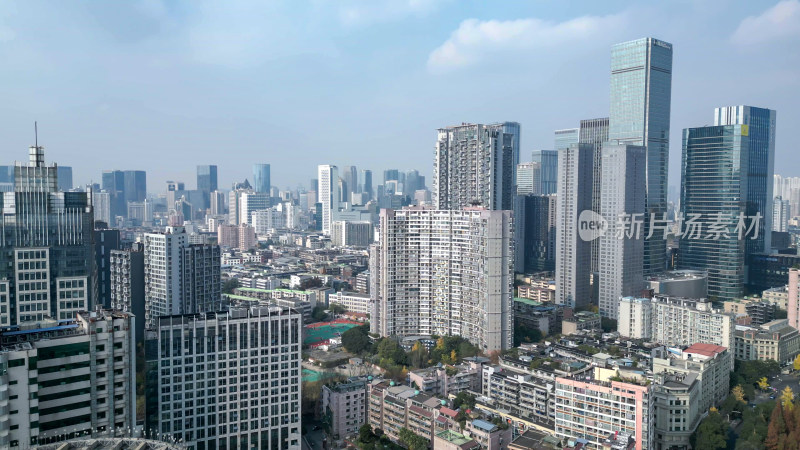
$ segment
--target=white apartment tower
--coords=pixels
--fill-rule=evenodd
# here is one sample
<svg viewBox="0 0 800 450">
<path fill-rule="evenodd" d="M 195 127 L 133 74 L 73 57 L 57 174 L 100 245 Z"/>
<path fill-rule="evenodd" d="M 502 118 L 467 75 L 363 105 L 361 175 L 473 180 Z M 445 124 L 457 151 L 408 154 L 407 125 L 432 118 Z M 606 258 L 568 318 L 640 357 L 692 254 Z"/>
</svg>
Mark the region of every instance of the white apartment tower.
<svg viewBox="0 0 800 450">
<path fill-rule="evenodd" d="M 622 144 L 609 144 L 602 146 L 601 214 L 608 224 L 606 232 L 600 237 L 599 270 L 599 311 L 602 316 L 617 320 L 619 299 L 626 296 L 638 296 L 644 285 L 643 281 L 645 228 L 646 160 L 646 152 L 645 147 Z M 664 237 L 663 233 L 654 235 Z"/>
<path fill-rule="evenodd" d="M 332 218 L 334 214 L 338 209 L 340 196 L 339 189 L 339 179 L 337 166 L 331 165 L 318 165 L 318 200 L 322 205 L 322 231 L 324 235 L 330 235 Z"/>
<path fill-rule="evenodd" d="M 226 312 L 160 317 L 155 321 L 156 329 L 147 333 L 146 350 L 148 380 L 155 381 L 147 384 L 148 398 L 145 427 L 148 434 L 171 438 L 184 443 L 191 448 L 218 448 L 299 449 L 301 436 L 301 378 L 302 314 L 292 309 L 276 306 L 259 305 L 246 308 L 235 307 Z"/>
<path fill-rule="evenodd" d="M 380 241 L 370 259 L 370 271 L 376 282 L 373 307 L 376 330 L 381 336 L 442 335 L 458 335 L 468 339 L 485 352 L 504 350 L 512 346 L 513 322 L 512 298 L 514 272 L 513 213 L 509 211 L 492 211 L 481 208 L 468 208 L 461 210 L 438 210 L 421 207 L 411 207 L 400 210 L 381 210 Z"/>
<path fill-rule="evenodd" d="M 592 206 L 593 164 L 593 146 L 586 144 L 572 144 L 570 147 L 558 150 L 558 180 L 556 200 L 557 219 L 556 230 L 556 303 L 573 307 L 587 305 L 590 300 L 591 258 L 591 241 L 581 236 L 579 219 L 585 219 L 585 211 L 591 212 Z"/>
<path fill-rule="evenodd" d="M 652 336 L 652 308 L 650 298 L 622 297 L 619 302 L 618 317 L 618 325 L 617 329 L 621 336 L 633 339 L 642 339 L 649 340 Z"/>
<path fill-rule="evenodd" d="M 541 194 L 540 184 L 541 182 L 541 164 L 538 162 L 529 162 L 525 163 L 517 164 L 516 175 L 517 182 L 516 187 L 516 195 L 528 195 L 532 194 L 537 195 Z"/>
</svg>

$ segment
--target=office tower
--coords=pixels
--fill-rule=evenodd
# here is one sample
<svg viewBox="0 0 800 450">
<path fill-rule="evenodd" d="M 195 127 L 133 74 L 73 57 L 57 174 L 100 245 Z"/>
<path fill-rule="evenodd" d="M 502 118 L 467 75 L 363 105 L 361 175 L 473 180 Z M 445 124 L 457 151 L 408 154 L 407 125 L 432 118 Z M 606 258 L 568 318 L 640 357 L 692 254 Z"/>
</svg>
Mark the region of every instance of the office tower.
<svg viewBox="0 0 800 450">
<path fill-rule="evenodd" d="M 6 295 L 0 295 L 0 326 L 15 326 L 27 322 L 41 321 L 48 317 L 58 319 L 73 319 L 76 312 L 90 309 L 96 301 L 97 293 L 94 278 L 96 269 L 93 247 L 93 213 L 88 194 L 84 192 L 58 192 L 57 187 L 57 167 L 45 165 L 43 147 L 31 147 L 29 164 L 14 166 L 14 191 L 0 194 L 0 210 L 2 214 L 0 245 L 0 291 Z"/>
<path fill-rule="evenodd" d="M 111 213 L 111 196 L 108 192 L 103 190 L 104 191 L 91 191 L 92 205 L 94 213 L 94 222 L 103 222 L 110 226 L 113 225 Z"/>
<path fill-rule="evenodd" d="M 555 138 L 554 140 L 555 150 L 569 149 L 571 145 L 579 143 L 580 129 L 578 128 L 572 128 L 568 129 L 555 130 Z"/>
<path fill-rule="evenodd" d="M 239 225 L 240 215 L 240 199 L 242 194 L 246 192 L 246 191 L 239 189 L 234 189 L 229 192 L 228 209 L 228 220 L 229 224 L 235 225 Z"/>
<path fill-rule="evenodd" d="M 271 186 L 271 172 L 270 164 L 253 164 L 253 172 L 254 188 L 256 192 L 263 193 L 269 193 Z"/>
<path fill-rule="evenodd" d="M 554 270 L 556 259 L 556 239 L 557 195 L 520 195 L 515 198 L 515 238 L 516 252 L 515 271 L 525 273 Z"/>
<path fill-rule="evenodd" d="M 259 210 L 252 213 L 250 224 L 254 227 L 255 233 L 260 235 L 264 234 L 268 234 L 274 230 L 284 228 L 286 224 L 286 218 L 282 211 L 278 210 L 275 206 L 267 209 Z"/>
<path fill-rule="evenodd" d="M 146 172 L 139 170 L 127 170 L 123 172 L 125 199 L 126 202 L 141 202 L 147 199 L 146 182 Z"/>
<path fill-rule="evenodd" d="M 8 166 L 2 165 L 4 166 L 0 166 L 0 183 L 11 183 L 13 186 L 14 180 L 14 166 Z"/>
<path fill-rule="evenodd" d="M 513 179 L 512 185 L 516 185 L 516 177 L 515 168 L 520 162 L 520 152 L 521 130 L 520 124 L 517 122 L 502 122 L 503 132 L 506 136 L 510 136 L 510 143 L 512 150 L 511 161 L 505 161 L 506 166 L 506 170 L 511 170 Z M 423 182 L 423 186 L 420 189 L 425 187 Z"/>
<path fill-rule="evenodd" d="M 220 255 L 219 246 L 213 245 L 189 244 L 187 233 L 183 227 L 167 227 L 164 233 L 145 233 L 143 237 L 145 281 L 145 327 L 149 329 L 154 326 L 156 317 L 174 314 L 186 314 L 209 311 L 217 309 L 221 298 Z"/>
<path fill-rule="evenodd" d="M 73 189 L 73 180 L 72 167 L 66 166 L 57 166 L 58 188 L 59 191 L 65 192 L 69 191 Z"/>
<path fill-rule="evenodd" d="M 417 170 L 411 170 L 406 173 L 406 180 L 404 184 L 403 191 L 403 195 L 412 195 L 416 191 L 424 188 L 424 176 L 421 176 Z"/>
<path fill-rule="evenodd" d="M 434 161 L 433 202 L 439 209 L 458 209 L 473 205 L 480 205 L 492 210 L 509 210 L 513 208 L 514 181 L 516 166 L 514 159 L 514 149 L 518 147 L 518 124 L 508 122 L 504 124 L 466 124 L 439 129 Z"/>
<path fill-rule="evenodd" d="M 572 146 L 558 151 L 558 191 L 556 197 L 557 211 L 555 264 L 556 286 L 556 300 L 558 304 L 574 307 L 584 306 L 590 303 L 591 255 L 591 242 L 581 236 L 579 228 L 582 212 L 591 209 L 593 146 L 586 144 L 573 144 Z"/>
<path fill-rule="evenodd" d="M 768 251 L 772 218 L 770 199 L 772 185 L 773 143 L 775 112 L 761 108 L 735 107 L 735 110 L 717 110 L 716 115 L 719 123 L 740 122 L 753 123 L 732 124 L 684 129 L 683 137 L 681 206 L 684 220 L 684 231 L 680 243 L 680 267 L 708 271 L 708 295 L 721 300 L 731 300 L 742 296 L 748 261 L 751 255 Z M 690 228 L 693 220 L 696 224 L 694 231 Z"/>
<path fill-rule="evenodd" d="M 394 180 L 399 181 L 400 177 L 400 173 L 398 169 L 388 169 L 384 171 L 383 184 L 385 184 L 389 181 Z"/>
<path fill-rule="evenodd" d="M 252 214 L 257 211 L 269 209 L 271 201 L 269 196 L 267 193 L 255 192 L 242 192 L 239 199 L 240 203 L 239 209 L 240 217 L 238 222 L 239 224 L 243 223 L 252 225 Z"/>
<path fill-rule="evenodd" d="M 135 335 L 137 343 L 144 341 L 145 298 L 144 293 L 145 280 L 144 269 L 144 247 L 142 243 L 136 242 L 128 249 L 110 250 L 110 259 L 111 286 L 110 287 L 111 309 L 132 313 L 137 318 Z"/>
<path fill-rule="evenodd" d="M 644 243 L 647 237 L 644 224 L 646 177 L 646 148 L 639 146 L 609 143 L 602 150 L 601 216 L 607 221 L 608 229 L 600 238 L 598 267 L 599 277 L 599 311 L 602 316 L 617 320 L 619 299 L 628 296 L 638 296 L 644 287 L 643 262 Z M 651 239 L 656 239 L 655 232 Z"/>
<path fill-rule="evenodd" d="M 790 209 L 788 200 L 783 200 L 781 196 L 776 196 L 773 200 L 772 225 L 772 231 L 783 232 L 788 232 L 788 225 Z"/>
<path fill-rule="evenodd" d="M 208 194 L 211 192 L 216 191 L 218 187 L 217 178 L 217 165 L 197 165 L 197 190 Z"/>
<path fill-rule="evenodd" d="M 97 310 L 91 312 L 81 311 L 68 321 L 47 323 L 47 329 L 32 329 L 0 332 L 0 364 L 3 368 L 4 433 L 0 440 L 3 448 L 36 448 L 40 445 L 51 444 L 80 437 L 97 437 L 125 435 L 126 430 L 132 430 L 136 423 L 135 368 L 134 316 L 117 311 Z"/>
<path fill-rule="evenodd" d="M 332 245 L 342 247 L 342 246 L 367 247 L 371 243 L 373 231 L 371 222 L 367 221 L 332 221 L 331 241 Z"/>
<path fill-rule="evenodd" d="M 469 340 L 484 352 L 509 349 L 513 342 L 513 313 L 512 309 L 514 248 L 513 243 L 513 213 L 509 211 L 495 211 L 473 208 L 458 210 L 438 210 L 420 207 L 413 207 L 400 210 L 382 209 L 380 220 L 380 243 L 374 250 L 370 260 L 370 271 L 377 281 L 372 317 L 377 322 L 376 329 L 381 336 L 407 336 L 424 334 L 459 335 Z"/>
<path fill-rule="evenodd" d="M 135 224 L 140 225 L 148 225 L 152 223 L 154 213 L 153 209 L 154 209 L 153 201 L 146 199 L 141 202 L 128 202 L 128 219 Z"/>
<path fill-rule="evenodd" d="M 580 120 L 579 137 L 579 143 L 590 144 L 594 146 L 593 176 L 592 199 L 592 209 L 595 213 L 600 214 L 600 200 L 602 172 L 602 145 L 608 141 L 608 130 L 609 118 L 600 118 L 596 119 Z M 597 239 L 592 242 L 592 273 L 598 272 L 599 246 L 600 241 Z"/>
<path fill-rule="evenodd" d="M 156 321 L 154 331 L 148 331 L 146 345 L 147 372 L 146 433 L 180 441 L 194 448 L 232 448 L 299 449 L 301 436 L 301 377 L 302 315 L 294 310 L 277 306 L 258 305 L 247 308 L 236 307 L 224 312 L 164 317 Z M 163 394 L 167 392 L 182 392 L 181 396 Z"/>
<path fill-rule="evenodd" d="M 536 150 L 532 152 L 532 162 L 540 164 L 540 179 L 539 195 L 545 195 L 556 194 L 558 186 L 558 150 Z"/>
<path fill-rule="evenodd" d="M 351 202 L 351 194 L 359 192 L 359 186 L 358 171 L 355 166 L 344 166 L 341 176 L 345 183 L 346 183 L 348 192 L 342 195 L 342 198 L 346 199 L 346 202 Z"/>
<path fill-rule="evenodd" d="M 224 215 L 227 211 L 225 200 L 225 193 L 218 190 L 216 190 L 210 193 L 210 215 L 215 216 L 219 216 Z"/>
<path fill-rule="evenodd" d="M 111 212 L 112 222 L 118 216 L 125 217 L 127 212 L 125 193 L 125 179 L 124 172 L 117 170 L 111 171 L 103 171 L 102 176 L 102 190 L 109 192 L 111 199 Z"/>
<path fill-rule="evenodd" d="M 341 203 L 350 203 L 347 197 L 349 194 L 349 189 L 347 184 L 342 178 L 338 178 L 338 191 L 340 196 L 338 201 Z"/>
<path fill-rule="evenodd" d="M 611 70 L 611 94 L 608 138 L 610 142 L 642 146 L 646 147 L 646 215 L 649 219 L 652 213 L 661 220 L 667 212 L 667 182 L 669 142 L 672 62 L 672 45 L 654 38 L 644 38 L 638 40 L 617 44 L 612 47 Z M 651 238 L 645 241 L 644 274 L 662 273 L 666 267 L 666 242 L 663 229 L 655 229 Z M 646 220 L 645 234 L 649 235 L 650 220 Z"/>
<path fill-rule="evenodd" d="M 101 305 L 105 308 L 111 308 L 111 280 L 112 274 L 110 265 L 111 251 L 116 250 L 120 248 L 120 231 L 117 229 L 110 229 L 105 225 L 100 225 L 96 222 L 94 232 L 96 272 L 95 280 L 97 284 L 97 289 L 98 295 L 96 304 Z"/>
<path fill-rule="evenodd" d="M 360 192 L 367 194 L 367 199 L 369 200 L 373 198 L 372 171 L 367 169 L 361 171 L 361 176 L 362 184 L 360 188 Z"/>
<path fill-rule="evenodd" d="M 518 164 L 516 170 L 516 195 L 540 195 L 541 181 L 541 164 L 537 162 L 531 162 Z"/>
<path fill-rule="evenodd" d="M 338 167 L 331 165 L 318 165 L 318 197 L 319 201 L 322 205 L 321 230 L 323 234 L 330 235 L 333 213 L 338 212 L 340 195 L 338 181 Z"/>
</svg>

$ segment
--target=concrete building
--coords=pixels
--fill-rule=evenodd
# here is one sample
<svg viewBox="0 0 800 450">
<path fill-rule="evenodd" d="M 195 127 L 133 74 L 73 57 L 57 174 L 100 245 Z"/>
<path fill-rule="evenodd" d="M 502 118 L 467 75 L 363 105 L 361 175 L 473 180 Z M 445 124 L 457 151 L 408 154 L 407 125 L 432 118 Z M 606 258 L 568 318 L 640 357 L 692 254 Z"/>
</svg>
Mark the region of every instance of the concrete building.
<svg viewBox="0 0 800 450">
<path fill-rule="evenodd" d="M 346 221 L 333 221 L 331 227 L 331 244 L 338 247 L 350 246 L 355 247 L 368 247 L 372 241 L 373 231 L 371 222 L 367 221 L 360 221 L 356 222 Z"/>
<path fill-rule="evenodd" d="M 361 426 L 367 422 L 367 410 L 369 403 L 367 395 L 369 386 L 366 380 L 356 380 L 330 385 L 323 385 L 322 390 L 322 411 L 323 421 L 330 425 L 330 435 L 335 439 L 340 439 L 353 434 L 357 434 Z"/>
<path fill-rule="evenodd" d="M 556 302 L 561 305 L 573 307 L 587 306 L 590 302 L 591 258 L 591 243 L 579 229 L 582 223 L 581 215 L 583 211 L 591 211 L 592 201 L 591 191 L 593 183 L 592 177 L 593 149 L 591 145 L 583 144 L 559 150 L 558 163 L 558 189 L 556 199 L 557 204 L 556 247 L 555 252 Z"/>
<path fill-rule="evenodd" d="M 654 421 L 655 449 L 690 448 L 690 438 L 704 416 L 704 412 L 699 405 L 701 396 L 701 383 L 697 379 L 697 373 L 691 372 L 686 374 L 660 373 L 654 375 L 653 401 L 655 410 Z"/>
<path fill-rule="evenodd" d="M 514 416 L 530 422 L 536 423 L 552 430 L 556 411 L 554 386 L 557 375 L 551 371 L 540 369 L 523 371 L 506 366 L 493 366 L 485 365 L 483 369 L 482 389 L 483 401 L 487 399 L 491 402 L 489 406 L 496 410 L 504 410 Z"/>
<path fill-rule="evenodd" d="M 432 367 L 409 372 L 409 384 L 416 387 L 422 392 L 438 397 L 446 398 L 451 394 L 455 395 L 466 390 L 477 392 L 481 391 L 482 368 L 490 361 L 486 358 L 480 357 L 474 357 L 458 365 L 452 366 L 443 366 L 439 365 Z"/>
<path fill-rule="evenodd" d="M 791 218 L 790 211 L 790 205 L 789 200 L 785 200 L 780 196 L 776 196 L 773 200 L 772 223 L 772 231 L 781 232 L 787 232 L 789 220 Z"/>
<path fill-rule="evenodd" d="M 227 312 L 159 317 L 146 342 L 147 376 L 147 405 L 145 429 L 150 434 L 156 433 L 197 448 L 231 448 L 252 447 L 269 449 L 300 448 L 301 430 L 301 375 L 302 317 L 297 311 L 275 306 L 256 306 L 249 308 L 232 308 Z M 245 401 L 244 394 L 248 395 L 250 401 Z"/>
<path fill-rule="evenodd" d="M 517 195 L 515 199 L 514 211 L 515 215 L 515 234 L 516 252 L 515 271 L 519 272 L 528 273 L 543 271 L 551 271 L 555 270 L 556 254 L 556 242 L 557 202 L 556 195 Z"/>
<path fill-rule="evenodd" d="M 127 429 L 133 429 L 136 422 L 134 317 L 117 311 L 99 310 L 91 312 L 78 312 L 72 320 L 57 323 L 52 320 L 38 323 L 36 328 L 0 333 L 0 433 L 0 448 L 36 448 L 40 445 L 60 442 L 82 436 L 103 436 L 124 435 Z"/>
<path fill-rule="evenodd" d="M 527 163 L 521 163 L 516 166 L 516 176 L 517 182 L 516 195 L 541 195 L 541 164 L 537 162 L 529 162 Z"/>
<path fill-rule="evenodd" d="M 700 413 L 707 411 L 710 407 L 720 405 L 730 393 L 729 378 L 734 358 L 730 350 L 722 346 L 711 344 L 696 343 L 682 350 L 670 349 L 652 358 L 652 369 L 654 374 L 662 373 L 692 375 L 701 383 L 698 406 Z M 686 422 L 694 422 L 695 418 L 687 417 Z"/>
<path fill-rule="evenodd" d="M 518 293 L 519 297 L 529 299 L 543 303 L 555 303 L 555 295 L 556 289 L 554 280 L 540 280 L 529 285 L 522 285 L 518 286 Z"/>
<path fill-rule="evenodd" d="M 267 208 L 253 212 L 251 216 L 251 223 L 255 230 L 255 233 L 259 235 L 264 235 L 269 234 L 275 230 L 285 228 L 286 226 L 286 215 L 276 207 Z"/>
<path fill-rule="evenodd" d="M 101 190 L 101 191 L 91 191 L 92 204 L 94 212 L 94 222 L 100 221 L 109 225 L 113 224 L 112 220 L 113 218 L 111 214 L 111 195 L 106 191 Z"/>
<path fill-rule="evenodd" d="M 112 250 L 110 258 L 110 272 L 111 282 L 110 289 L 111 309 L 132 313 L 137 318 L 136 325 L 136 343 L 144 341 L 145 304 L 144 287 L 145 283 L 144 270 L 144 248 L 142 243 L 134 243 L 129 250 Z"/>
<path fill-rule="evenodd" d="M 456 210 L 478 204 L 490 210 L 512 210 L 516 167 L 519 162 L 520 125 L 514 121 L 490 125 L 476 124 L 466 124 L 438 129 L 438 137 L 435 149 L 433 187 L 433 205 L 440 210 Z"/>
<path fill-rule="evenodd" d="M 579 143 L 588 144 L 593 145 L 593 166 L 592 207 L 592 211 L 597 214 L 601 214 L 601 191 L 602 169 L 602 147 L 608 142 L 609 124 L 609 118 L 604 118 L 586 119 L 580 121 L 579 136 Z M 593 274 L 599 272 L 599 263 L 600 239 L 596 239 L 591 242 L 592 247 L 591 254 L 591 271 Z"/>
<path fill-rule="evenodd" d="M 95 222 L 94 238 L 95 264 L 97 272 L 94 280 L 97 285 L 97 304 L 107 308 L 111 307 L 110 291 L 111 287 L 110 270 L 110 256 L 112 251 L 120 248 L 120 231 L 117 229 L 110 229 L 105 225 Z"/>
<path fill-rule="evenodd" d="M 762 292 L 762 297 L 763 301 L 773 304 L 777 308 L 788 312 L 789 299 L 788 290 L 788 285 L 768 289 Z"/>
<path fill-rule="evenodd" d="M 324 235 L 330 235 L 331 231 L 331 225 L 334 213 L 339 210 L 340 196 L 338 180 L 339 179 L 337 166 L 329 165 L 318 165 L 318 201 L 322 204 L 321 230 Z"/>
<path fill-rule="evenodd" d="M 654 294 L 660 294 L 670 296 L 690 298 L 706 298 L 708 295 L 708 280 L 707 273 L 702 271 L 690 270 L 675 270 L 646 277 L 646 288 L 653 290 Z"/>
<path fill-rule="evenodd" d="M 589 311 L 581 311 L 569 316 L 565 315 L 562 321 L 562 335 L 568 335 L 577 334 L 583 331 L 596 331 L 601 329 L 601 316 Z"/>
<path fill-rule="evenodd" d="M 652 341 L 668 346 L 685 347 L 697 343 L 712 344 L 728 348 L 734 348 L 735 318 L 733 314 L 725 313 L 721 310 L 713 308 L 712 303 L 705 299 L 690 299 L 657 295 L 651 299 L 652 317 Z"/>
<path fill-rule="evenodd" d="M 800 329 L 800 269 L 794 268 L 788 269 L 787 300 L 787 315 L 789 325 L 797 329 Z"/>
<path fill-rule="evenodd" d="M 506 424 L 502 426 L 480 419 L 474 419 L 465 423 L 464 435 L 480 444 L 480 449 L 493 450 L 507 449 L 512 439 L 512 429 Z"/>
<path fill-rule="evenodd" d="M 469 340 L 485 352 L 510 348 L 513 343 L 513 269 L 514 253 L 512 212 L 469 208 L 462 210 L 437 210 L 420 207 L 412 207 L 401 210 L 381 210 L 380 242 L 374 249 L 374 257 L 370 257 L 370 272 L 378 286 L 373 295 L 373 308 L 370 314 L 380 336 L 443 335 L 459 335 Z"/>
<path fill-rule="evenodd" d="M 269 209 L 271 206 L 271 201 L 269 193 L 253 192 L 243 192 L 239 197 L 239 211 L 240 216 L 237 224 L 245 223 L 246 224 L 253 225 L 253 213 L 257 211 L 261 211 Z"/>
<path fill-rule="evenodd" d="M 356 313 L 369 314 L 370 310 L 370 296 L 367 294 L 352 292 L 339 291 L 334 295 L 329 296 L 329 302 L 337 304 L 344 307 L 347 311 Z"/>
<path fill-rule="evenodd" d="M 645 263 L 643 259 L 646 236 L 644 227 L 641 223 L 644 218 L 645 206 L 647 153 L 645 147 L 621 144 L 615 145 L 610 144 L 603 147 L 602 169 L 601 216 L 608 221 L 608 229 L 600 238 L 598 263 L 599 275 L 599 311 L 602 316 L 616 320 L 618 315 L 618 305 L 621 297 L 638 295 L 644 287 L 643 279 Z M 664 255 L 653 260 L 663 264 Z"/>
<path fill-rule="evenodd" d="M 45 166 L 43 147 L 30 147 L 30 163 L 14 165 L 14 191 L 0 193 L 0 229 L 2 233 L 0 240 L 0 327 L 14 326 L 29 322 L 38 322 L 48 318 L 67 320 L 73 319 L 78 311 L 88 310 L 97 302 L 96 265 L 93 230 L 94 224 L 91 200 L 85 192 L 58 192 L 57 165 Z"/>
<path fill-rule="evenodd" d="M 483 448 L 478 442 L 464 435 L 454 431 L 448 430 L 444 430 L 435 434 L 433 442 L 433 448 L 445 450 L 475 450 Z"/>
<path fill-rule="evenodd" d="M 791 363 L 800 352 L 800 335 L 797 330 L 789 325 L 787 319 L 779 319 L 761 325 L 757 327 L 737 326 L 735 333 L 735 358 L 743 360 L 772 360 L 782 364 Z"/>
<path fill-rule="evenodd" d="M 563 308 L 552 303 L 545 304 L 538 301 L 525 298 L 514 298 L 514 316 L 515 326 L 527 329 L 539 329 L 543 336 L 552 335 L 562 332 Z"/>
<path fill-rule="evenodd" d="M 633 339 L 640 339 L 649 340 L 652 336 L 652 305 L 650 299 L 646 298 L 624 297 L 620 299 L 618 317 L 618 323 L 617 330 L 621 336 Z"/>
<path fill-rule="evenodd" d="M 579 438 L 587 440 L 592 448 L 602 448 L 602 441 L 616 432 L 630 434 L 634 440 L 633 449 L 638 450 L 652 449 L 654 440 L 654 412 L 652 386 L 615 381 L 582 380 L 558 377 L 555 383 L 556 410 L 555 429 L 556 436 L 562 439 Z"/>
</svg>

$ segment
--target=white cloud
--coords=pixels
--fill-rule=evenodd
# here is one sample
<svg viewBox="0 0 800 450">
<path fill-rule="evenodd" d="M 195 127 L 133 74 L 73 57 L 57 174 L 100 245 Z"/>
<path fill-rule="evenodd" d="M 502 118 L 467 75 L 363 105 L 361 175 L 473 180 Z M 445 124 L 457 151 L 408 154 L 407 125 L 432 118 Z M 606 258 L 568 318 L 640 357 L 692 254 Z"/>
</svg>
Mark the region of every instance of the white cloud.
<svg viewBox="0 0 800 450">
<path fill-rule="evenodd" d="M 745 45 L 759 44 L 775 40 L 796 37 L 800 37 L 800 0 L 785 0 L 764 11 L 761 15 L 744 18 L 730 39 L 734 44 Z"/>
<path fill-rule="evenodd" d="M 350 26 L 366 25 L 400 19 L 413 15 L 423 16 L 437 10 L 442 4 L 451 0 L 355 0 L 348 2 L 337 2 L 339 6 L 339 19 L 343 25 Z"/>
<path fill-rule="evenodd" d="M 533 18 L 503 21 L 492 20 L 484 21 L 469 19 L 462 22 L 457 30 L 453 32 L 448 40 L 430 54 L 428 60 L 428 68 L 435 72 L 443 72 L 476 64 L 489 55 L 498 52 L 553 48 L 571 42 L 585 41 L 620 29 L 627 22 L 624 14 L 603 16 L 584 16 L 561 22 L 554 22 Z"/>
</svg>

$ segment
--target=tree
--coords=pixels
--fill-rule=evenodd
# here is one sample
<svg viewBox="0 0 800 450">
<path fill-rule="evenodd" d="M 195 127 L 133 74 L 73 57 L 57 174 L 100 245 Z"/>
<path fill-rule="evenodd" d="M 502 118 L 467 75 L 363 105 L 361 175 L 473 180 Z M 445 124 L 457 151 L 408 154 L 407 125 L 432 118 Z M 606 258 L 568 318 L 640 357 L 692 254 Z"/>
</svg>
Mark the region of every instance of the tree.
<svg viewBox="0 0 800 450">
<path fill-rule="evenodd" d="M 731 390 L 731 394 L 736 400 L 736 401 L 744 403 L 745 401 L 745 396 L 744 391 L 741 385 L 737 385 Z"/>
<path fill-rule="evenodd" d="M 793 363 L 793 369 L 796 371 L 800 371 L 800 354 L 798 354 Z"/>
<path fill-rule="evenodd" d="M 227 294 L 231 294 L 233 293 L 235 289 L 239 287 L 239 283 L 238 279 L 234 278 L 230 278 L 225 281 L 224 282 L 222 286 L 222 293 Z"/>
<path fill-rule="evenodd" d="M 692 435 L 690 439 L 692 441 L 692 448 L 708 450 L 721 450 L 727 448 L 726 437 L 728 429 L 727 424 L 718 412 L 712 411 L 700 424 L 697 429 Z"/>
<path fill-rule="evenodd" d="M 783 447 L 783 445 L 785 438 L 786 428 L 783 416 L 783 412 L 780 403 L 778 403 L 773 410 L 771 415 L 766 439 L 764 443 L 766 450 L 776 450 Z"/>
<path fill-rule="evenodd" d="M 780 402 L 783 408 L 788 411 L 792 411 L 793 405 L 794 394 L 792 390 L 788 385 L 782 392 L 780 398 Z"/>
<path fill-rule="evenodd" d="M 372 427 L 368 423 L 364 423 L 359 429 L 359 436 L 358 440 L 362 443 L 369 443 L 374 441 L 376 436 L 373 432 Z"/>
<path fill-rule="evenodd" d="M 759 388 L 762 390 L 765 390 L 769 388 L 769 383 L 767 377 L 763 377 L 759 379 L 757 383 Z"/>
<path fill-rule="evenodd" d="M 463 409 L 474 409 L 476 402 L 476 397 L 472 394 L 466 391 L 460 391 L 456 396 L 453 401 L 453 405 L 455 409 L 459 409 L 463 407 Z"/>
<path fill-rule="evenodd" d="M 399 432 L 399 437 L 402 442 L 406 445 L 409 450 L 428 450 L 429 441 L 423 437 L 417 435 L 408 429 L 404 427 Z"/>
<path fill-rule="evenodd" d="M 322 321 L 326 316 L 325 310 L 324 306 L 320 305 L 316 305 L 312 312 L 312 318 L 318 321 Z"/>
<path fill-rule="evenodd" d="M 367 350 L 371 347 L 371 340 L 368 335 L 369 330 L 367 325 L 357 326 L 346 331 L 342 335 L 342 344 L 349 353 L 359 354 Z"/>
</svg>

